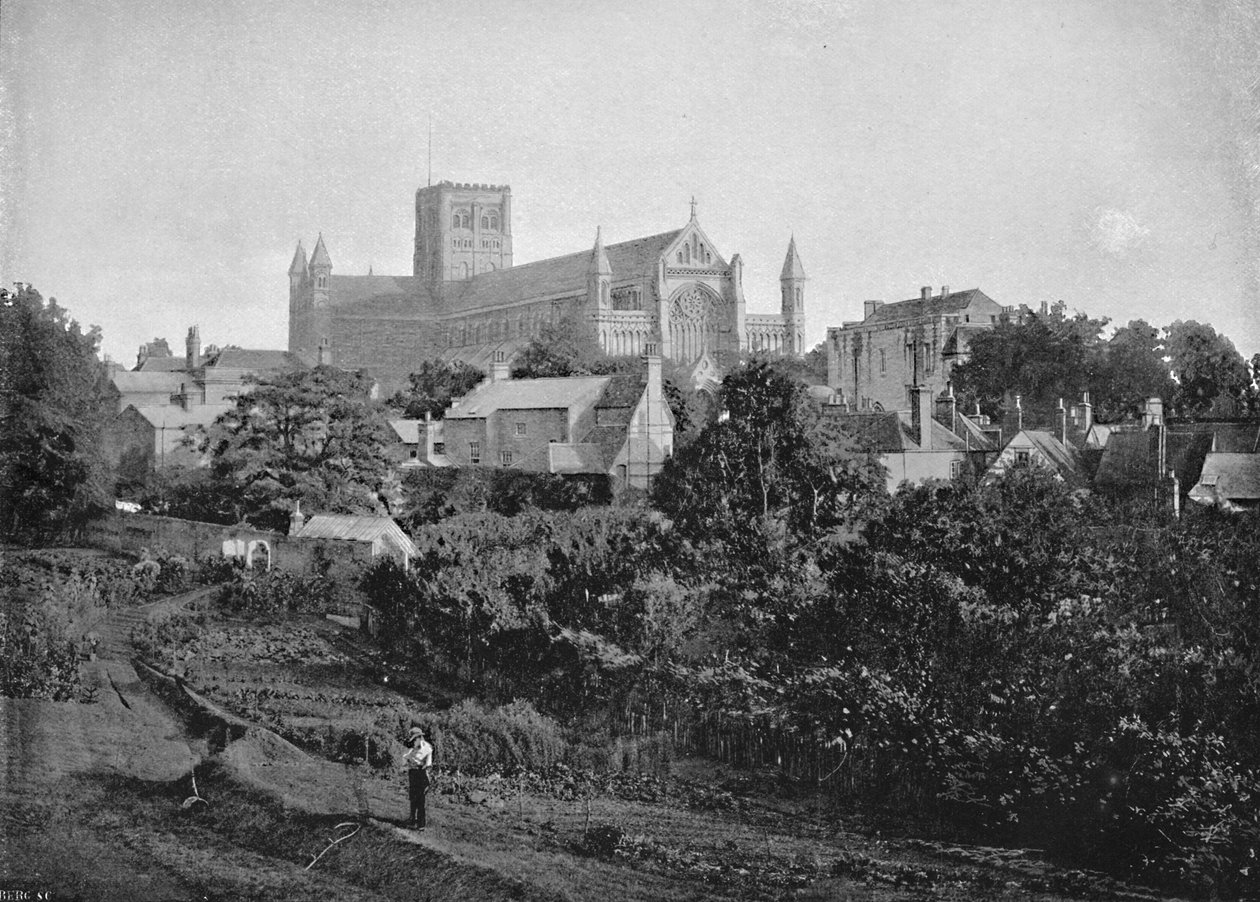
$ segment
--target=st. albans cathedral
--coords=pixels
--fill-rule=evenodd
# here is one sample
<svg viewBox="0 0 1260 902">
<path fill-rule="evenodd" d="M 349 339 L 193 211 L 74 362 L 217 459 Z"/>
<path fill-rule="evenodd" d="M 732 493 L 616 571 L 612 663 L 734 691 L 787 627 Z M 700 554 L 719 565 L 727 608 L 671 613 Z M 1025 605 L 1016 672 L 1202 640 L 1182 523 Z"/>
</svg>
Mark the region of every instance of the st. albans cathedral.
<svg viewBox="0 0 1260 902">
<path fill-rule="evenodd" d="M 781 274 L 781 304 L 779 314 L 750 313 L 746 310 L 740 255 L 724 258 L 697 222 L 694 201 L 690 219 L 682 229 L 606 245 L 597 229 L 593 249 L 564 256 L 513 266 L 512 195 L 509 186 L 442 182 L 416 191 L 413 275 L 335 275 L 331 255 L 320 235 L 309 258 L 300 241 L 289 270 L 289 350 L 308 364 L 326 363 L 370 373 L 384 388 L 401 386 L 425 359 L 461 360 L 487 370 L 495 360 L 510 360 L 545 324 L 567 319 L 579 324 L 611 356 L 639 356 L 651 351 L 685 368 L 696 387 L 711 385 L 720 377 L 721 352 L 755 350 L 794 355 L 803 353 L 805 274 L 792 239 Z"/>
</svg>

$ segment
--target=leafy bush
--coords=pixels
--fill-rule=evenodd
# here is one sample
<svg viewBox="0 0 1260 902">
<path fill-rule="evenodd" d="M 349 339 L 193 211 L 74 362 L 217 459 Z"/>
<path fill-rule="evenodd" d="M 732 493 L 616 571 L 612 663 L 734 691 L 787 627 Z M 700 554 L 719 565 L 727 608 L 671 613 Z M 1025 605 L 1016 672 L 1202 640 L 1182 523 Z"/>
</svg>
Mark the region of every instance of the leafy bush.
<svg viewBox="0 0 1260 902">
<path fill-rule="evenodd" d="M 0 694 L 13 698 L 40 698 L 62 701 L 75 698 L 80 688 L 77 643 L 66 634 L 64 615 L 45 606 L 28 608 L 15 617 L 0 611 Z"/>
<path fill-rule="evenodd" d="M 352 590 L 334 579 L 318 575 L 309 577 L 276 570 L 261 574 L 233 569 L 219 593 L 218 602 L 233 612 L 256 614 L 303 613 L 322 613 L 333 610 L 341 610 L 348 605 Z"/>
<path fill-rule="evenodd" d="M 559 725 L 553 720 L 539 713 L 528 702 L 518 701 L 496 708 L 487 708 L 471 701 L 465 701 L 446 711 L 414 715 L 396 714 L 380 725 L 400 740 L 406 736 L 407 730 L 413 724 L 423 727 L 435 750 L 435 765 L 445 771 L 457 771 L 476 774 L 512 769 L 543 770 L 564 760 L 568 746 Z"/>
</svg>

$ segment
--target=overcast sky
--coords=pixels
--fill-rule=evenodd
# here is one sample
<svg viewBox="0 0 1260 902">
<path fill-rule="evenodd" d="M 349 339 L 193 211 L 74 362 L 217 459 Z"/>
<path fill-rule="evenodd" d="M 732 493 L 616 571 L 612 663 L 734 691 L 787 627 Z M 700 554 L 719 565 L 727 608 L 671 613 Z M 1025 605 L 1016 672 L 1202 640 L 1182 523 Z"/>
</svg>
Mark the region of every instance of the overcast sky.
<svg viewBox="0 0 1260 902">
<path fill-rule="evenodd" d="M 206 343 L 281 348 L 287 341 L 287 267 L 297 241 L 323 233 L 337 273 L 411 274 L 414 190 L 427 180 L 427 121 L 433 116 L 433 179 L 511 183 L 517 263 L 589 248 L 598 225 L 609 243 L 681 227 L 694 194 L 701 223 L 723 254 L 742 253 L 749 311 L 778 311 L 778 273 L 793 232 L 805 267 L 810 344 L 843 320 L 860 318 L 863 298 L 911 298 L 921 285 L 979 288 L 1003 304 L 1056 302 L 1118 321 L 1196 319 L 1212 323 L 1248 355 L 1260 350 L 1260 13 L 1247 2 L 778 2 L 465 2 L 81 0 L 4 0 L 0 18 L 3 130 L 0 278 L 28 281 L 104 331 L 104 350 L 130 366 L 140 342 L 166 336 L 177 350 L 194 322 Z"/>
</svg>

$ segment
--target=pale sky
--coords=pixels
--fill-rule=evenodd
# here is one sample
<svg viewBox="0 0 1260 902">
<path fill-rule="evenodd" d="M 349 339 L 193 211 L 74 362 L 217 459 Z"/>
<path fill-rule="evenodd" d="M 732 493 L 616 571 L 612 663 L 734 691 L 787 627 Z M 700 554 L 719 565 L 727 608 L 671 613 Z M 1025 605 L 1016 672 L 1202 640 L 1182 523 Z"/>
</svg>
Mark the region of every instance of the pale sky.
<svg viewBox="0 0 1260 902">
<path fill-rule="evenodd" d="M 204 343 L 283 348 L 287 340 L 287 267 L 297 241 L 323 233 L 337 274 L 411 274 L 414 190 L 426 181 L 427 121 L 433 115 L 433 179 L 512 184 L 516 263 L 587 249 L 598 225 L 609 243 L 680 228 L 695 195 L 700 222 L 723 255 L 742 254 L 749 311 L 778 311 L 778 273 L 793 232 L 807 273 L 808 342 L 821 341 L 826 327 L 861 317 L 862 299 L 905 300 L 923 285 L 980 288 L 1002 304 L 1056 302 L 1121 322 L 1142 317 L 1161 327 L 1178 318 L 1211 322 L 1249 356 L 1260 344 L 1260 12 L 1247 2 L 810 2 L 524 2 L 82 0 L 5 0 L 0 11 L 0 218 L 0 279 L 28 281 L 104 332 L 104 351 L 132 366 L 139 343 L 164 336 L 180 354 L 188 326 L 198 323 Z"/>
</svg>

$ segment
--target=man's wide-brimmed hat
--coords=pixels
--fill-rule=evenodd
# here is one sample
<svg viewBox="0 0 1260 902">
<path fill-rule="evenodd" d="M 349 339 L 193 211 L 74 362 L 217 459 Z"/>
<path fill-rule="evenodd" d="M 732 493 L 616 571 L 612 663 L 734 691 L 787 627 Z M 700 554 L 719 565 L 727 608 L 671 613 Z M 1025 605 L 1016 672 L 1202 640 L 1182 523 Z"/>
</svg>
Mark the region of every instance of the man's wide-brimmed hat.
<svg viewBox="0 0 1260 902">
<path fill-rule="evenodd" d="M 423 736 L 424 732 L 422 728 L 418 727 L 412 727 L 409 732 L 409 738 L 413 738 L 417 736 Z"/>
</svg>

